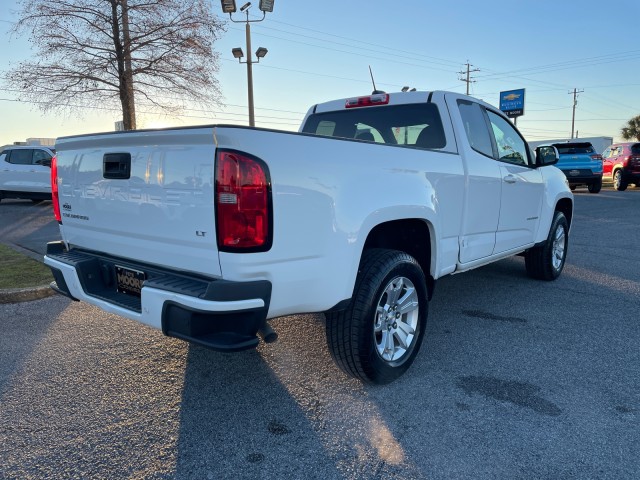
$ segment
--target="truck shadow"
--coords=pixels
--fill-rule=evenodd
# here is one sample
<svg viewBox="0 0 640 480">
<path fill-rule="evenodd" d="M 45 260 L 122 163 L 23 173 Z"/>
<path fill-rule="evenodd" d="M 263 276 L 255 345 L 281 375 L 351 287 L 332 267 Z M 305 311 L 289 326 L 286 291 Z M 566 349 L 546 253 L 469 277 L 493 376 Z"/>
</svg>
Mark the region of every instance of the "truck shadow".
<svg viewBox="0 0 640 480">
<path fill-rule="evenodd" d="M 567 306 L 576 310 L 570 317 L 558 308 L 564 297 L 580 292 L 586 299 L 596 287 L 588 281 L 568 275 L 556 282 L 536 282 L 527 278 L 522 258 L 509 259 L 462 275 L 443 278 L 431 303 L 427 335 L 416 362 L 405 376 L 388 386 L 368 386 L 344 375 L 333 363 L 326 347 L 323 315 L 301 315 L 276 319 L 272 323 L 281 338 L 275 344 L 259 346 L 258 351 L 225 355 L 189 346 L 178 432 L 176 475 L 190 479 L 195 467 L 205 478 L 428 478 L 435 472 L 465 472 L 462 458 L 481 458 L 475 467 L 479 477 L 513 473 L 519 462 L 537 463 L 561 444 L 584 452 L 584 446 L 577 443 L 588 427 L 575 423 L 566 396 L 558 394 L 557 378 L 572 377 L 577 382 L 595 381 L 583 366 L 599 347 L 590 337 L 600 320 L 581 297 Z M 514 435 L 523 446 L 522 453 L 495 465 L 495 449 L 508 451 Z M 514 434 L 494 438 L 487 444 L 482 438 L 492 438 L 496 425 L 513 433 L 522 428 L 530 433 L 521 437 Z M 542 447 L 535 439 L 554 432 L 556 440 Z M 588 421 L 605 421 L 605 425 L 615 420 L 595 417 Z M 590 313 L 592 319 L 584 321 L 585 314 Z M 487 421 L 497 415 L 506 417 Z"/>
</svg>

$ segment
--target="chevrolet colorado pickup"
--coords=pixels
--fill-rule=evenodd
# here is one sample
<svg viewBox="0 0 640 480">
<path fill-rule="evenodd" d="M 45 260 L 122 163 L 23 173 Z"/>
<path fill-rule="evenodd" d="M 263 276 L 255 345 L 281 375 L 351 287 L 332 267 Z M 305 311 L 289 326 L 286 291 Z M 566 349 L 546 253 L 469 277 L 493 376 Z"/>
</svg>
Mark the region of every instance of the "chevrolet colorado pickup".
<svg viewBox="0 0 640 480">
<path fill-rule="evenodd" d="M 277 337 L 267 320 L 299 313 L 324 312 L 328 347 L 335 362 L 347 373 L 368 383 L 388 383 L 403 374 L 415 359 L 425 332 L 429 302 L 438 278 L 475 268 L 517 254 L 523 254 L 528 275 L 541 280 L 556 280 L 565 265 L 574 200 L 563 173 L 554 166 L 559 156 L 554 146 L 539 147 L 534 154 L 513 124 L 497 109 L 474 98 L 452 92 L 379 93 L 312 105 L 298 132 L 221 125 L 60 137 L 52 170 L 53 205 L 63 241 L 49 243 L 44 261 L 53 270 L 55 291 L 162 330 L 165 334 L 221 351 L 235 351 L 256 347 L 260 335 L 267 343 Z"/>
</svg>

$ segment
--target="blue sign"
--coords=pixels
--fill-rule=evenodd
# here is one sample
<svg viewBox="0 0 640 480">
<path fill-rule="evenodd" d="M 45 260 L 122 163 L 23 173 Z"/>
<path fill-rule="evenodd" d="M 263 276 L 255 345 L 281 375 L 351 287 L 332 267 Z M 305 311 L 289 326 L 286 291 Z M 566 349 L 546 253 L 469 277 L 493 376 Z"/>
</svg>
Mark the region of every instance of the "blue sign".
<svg viewBox="0 0 640 480">
<path fill-rule="evenodd" d="M 502 111 L 510 118 L 521 116 L 524 114 L 524 109 L 525 89 L 519 89 L 508 91 L 500 92 L 500 110 Z"/>
</svg>

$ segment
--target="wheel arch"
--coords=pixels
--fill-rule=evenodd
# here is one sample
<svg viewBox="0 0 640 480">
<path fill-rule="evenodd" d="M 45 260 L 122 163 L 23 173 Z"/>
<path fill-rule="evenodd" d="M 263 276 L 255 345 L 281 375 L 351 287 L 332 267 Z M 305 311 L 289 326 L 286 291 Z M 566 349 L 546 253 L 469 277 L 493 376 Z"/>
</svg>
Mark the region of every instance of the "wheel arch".
<svg viewBox="0 0 640 480">
<path fill-rule="evenodd" d="M 556 203 L 555 211 L 559 211 L 563 213 L 568 223 L 570 228 L 572 223 L 573 207 L 573 202 L 568 198 L 562 198 Z"/>
<path fill-rule="evenodd" d="M 427 220 L 415 218 L 408 218 L 380 223 L 371 229 L 364 243 L 363 252 L 369 249 L 380 248 L 402 251 L 414 257 L 423 271 L 426 279 L 429 299 L 431 299 L 435 282 L 432 272 L 434 267 L 435 254 L 433 227 Z"/>
</svg>

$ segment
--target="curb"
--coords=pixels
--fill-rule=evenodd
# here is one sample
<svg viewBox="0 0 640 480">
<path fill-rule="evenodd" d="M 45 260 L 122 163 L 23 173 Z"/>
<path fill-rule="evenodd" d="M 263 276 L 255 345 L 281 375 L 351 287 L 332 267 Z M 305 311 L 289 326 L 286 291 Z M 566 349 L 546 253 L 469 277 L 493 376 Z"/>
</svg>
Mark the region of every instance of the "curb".
<svg viewBox="0 0 640 480">
<path fill-rule="evenodd" d="M 26 302 L 50 297 L 56 293 L 48 284 L 44 286 L 13 289 L 0 289 L 0 304 L 6 304 Z"/>
</svg>

